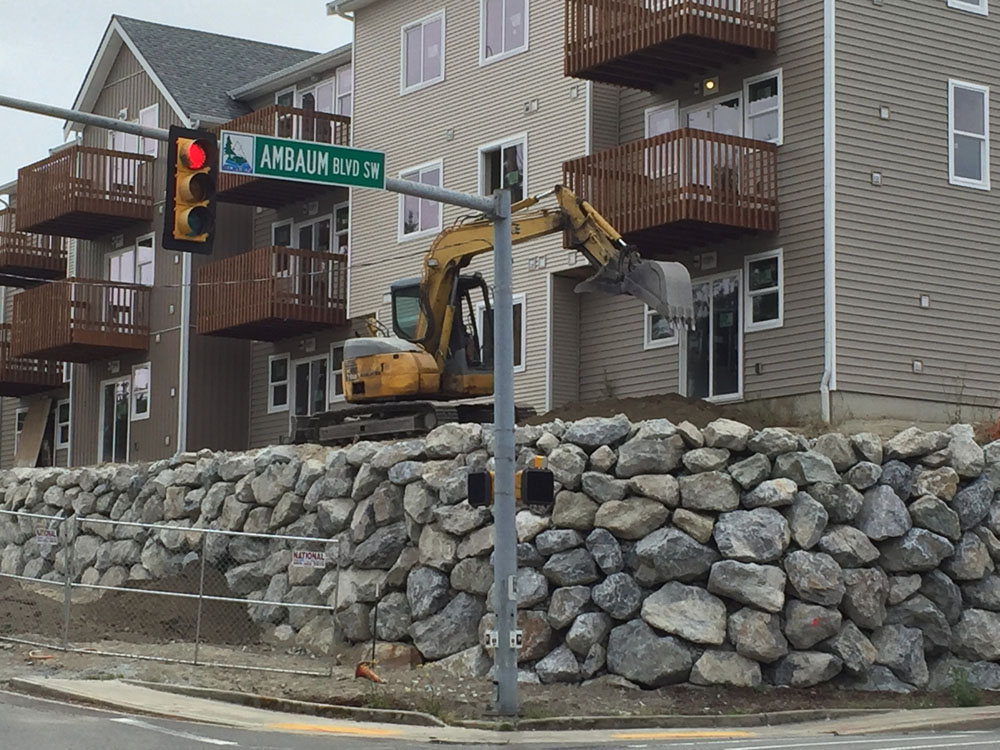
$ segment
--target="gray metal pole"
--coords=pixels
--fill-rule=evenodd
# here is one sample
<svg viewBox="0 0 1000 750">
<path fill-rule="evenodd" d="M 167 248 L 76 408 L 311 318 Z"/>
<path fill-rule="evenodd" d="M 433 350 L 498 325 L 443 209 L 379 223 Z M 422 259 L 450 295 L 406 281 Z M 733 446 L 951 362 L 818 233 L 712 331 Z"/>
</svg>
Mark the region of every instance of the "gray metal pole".
<svg viewBox="0 0 1000 750">
<path fill-rule="evenodd" d="M 193 663 L 197 666 L 199 659 L 200 643 L 203 613 L 205 572 L 207 552 L 206 550 L 208 534 L 203 533 L 200 555 L 200 570 L 196 620 L 196 628 L 194 650 Z"/>
<path fill-rule="evenodd" d="M 499 190 L 494 195 L 494 372 L 495 483 L 493 508 L 495 545 L 494 566 L 498 646 L 495 651 L 496 693 L 496 712 L 504 716 L 515 716 L 518 711 L 517 653 L 511 642 L 511 635 L 517 628 L 516 574 L 517 560 L 517 542 L 515 518 L 515 485 L 513 309 L 512 286 L 511 196 L 509 190 Z"/>
<path fill-rule="evenodd" d="M 468 208 L 486 214 L 490 214 L 494 211 L 495 203 L 493 197 L 485 197 L 461 192 L 431 185 L 427 185 L 413 181 L 394 178 L 386 178 L 385 183 L 386 190 Z"/>
<path fill-rule="evenodd" d="M 166 142 L 168 138 L 169 130 L 150 127 L 128 122 L 114 118 L 82 112 L 0 95 L 0 106 L 63 119 L 80 124 L 91 125 L 116 131 L 129 133 Z"/>
</svg>

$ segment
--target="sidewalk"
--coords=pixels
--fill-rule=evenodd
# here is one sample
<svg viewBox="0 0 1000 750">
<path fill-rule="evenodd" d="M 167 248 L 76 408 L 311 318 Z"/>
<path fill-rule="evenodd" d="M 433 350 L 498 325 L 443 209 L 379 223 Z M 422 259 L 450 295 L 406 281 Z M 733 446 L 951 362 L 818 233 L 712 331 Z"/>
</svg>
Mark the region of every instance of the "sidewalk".
<svg viewBox="0 0 1000 750">
<path fill-rule="evenodd" d="M 951 708 L 865 713 L 816 721 L 815 712 L 796 712 L 800 723 L 764 726 L 761 715 L 734 716 L 731 723 L 716 717 L 684 717 L 691 724 L 678 727 L 677 717 L 643 718 L 646 729 L 635 726 L 634 720 L 620 721 L 616 727 L 584 728 L 593 724 L 584 719 L 571 720 L 577 728 L 564 730 L 542 729 L 512 733 L 513 725 L 503 730 L 446 726 L 430 715 L 367 709 L 360 716 L 373 719 L 384 714 L 385 721 L 357 721 L 342 716 L 360 717 L 353 709 L 326 708 L 343 715 L 317 716 L 303 713 L 309 705 L 244 695 L 245 702 L 292 708 L 296 713 L 232 703 L 232 695 L 221 701 L 172 692 L 183 687 L 170 687 L 170 691 L 114 680 L 75 680 L 24 678 L 8 681 L 12 690 L 34 696 L 94 706 L 116 711 L 259 731 L 298 732 L 407 741 L 473 744 L 508 744 L 516 735 L 517 743 L 560 743 L 583 744 L 618 742 L 627 740 L 710 739 L 746 739 L 782 736 L 853 735 L 943 730 L 979 730 L 1000 728 L 1000 706 L 969 709 Z M 533 722 L 522 721 L 519 728 L 528 729 Z"/>
</svg>

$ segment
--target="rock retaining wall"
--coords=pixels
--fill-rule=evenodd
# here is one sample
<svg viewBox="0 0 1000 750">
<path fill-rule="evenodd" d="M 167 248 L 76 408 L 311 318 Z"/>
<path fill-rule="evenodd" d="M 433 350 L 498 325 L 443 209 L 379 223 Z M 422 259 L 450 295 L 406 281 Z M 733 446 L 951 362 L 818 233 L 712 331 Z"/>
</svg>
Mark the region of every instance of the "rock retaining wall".
<svg viewBox="0 0 1000 750">
<path fill-rule="evenodd" d="M 725 419 L 703 428 L 656 419 L 634 424 L 621 416 L 517 428 L 520 466 L 543 454 L 557 481 L 556 503 L 549 514 L 523 509 L 517 514 L 522 680 L 581 682 L 608 673 L 648 688 L 674 683 L 807 686 L 831 681 L 853 688 L 907 692 L 948 686 L 958 666 L 976 686 L 1000 688 L 1000 576 L 993 575 L 1000 553 L 1000 441 L 980 448 L 967 425 L 931 433 L 912 428 L 884 442 L 874 434 L 829 434 L 810 440 L 781 429 L 757 430 Z M 232 539 L 223 571 L 232 589 L 253 599 L 330 603 L 331 613 L 250 605 L 250 615 L 278 640 L 318 651 L 330 650 L 335 617 L 339 635 L 354 643 L 371 639 L 372 609 L 378 596 L 377 638 L 413 644 L 426 661 L 442 660 L 459 672 L 485 674 L 491 661 L 479 644 L 492 623 L 491 514 L 466 502 L 466 473 L 491 465 L 492 434 L 477 425 L 445 425 L 422 439 L 335 449 L 281 446 L 250 454 L 190 454 L 148 465 L 72 470 L 11 470 L 1 474 L 3 509 L 170 524 L 180 529 L 213 528 L 323 537 L 344 566 L 338 593 L 327 575 L 288 568 L 289 551 Z M 91 534 L 85 527 L 74 553 L 77 580 L 116 583 L 167 576 L 198 557 L 179 532 Z M 18 520 L 0 515 L 0 572 L 31 577 L 60 576 Z"/>
</svg>

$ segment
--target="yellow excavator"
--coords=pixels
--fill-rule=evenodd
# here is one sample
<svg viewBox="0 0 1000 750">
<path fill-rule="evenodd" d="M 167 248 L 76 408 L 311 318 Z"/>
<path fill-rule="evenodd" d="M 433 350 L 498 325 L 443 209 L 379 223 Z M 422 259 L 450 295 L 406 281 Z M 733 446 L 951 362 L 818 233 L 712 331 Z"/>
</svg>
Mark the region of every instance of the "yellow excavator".
<svg viewBox="0 0 1000 750">
<path fill-rule="evenodd" d="M 295 442 L 339 443 L 361 437 L 384 438 L 424 433 L 445 422 L 492 422 L 493 364 L 492 310 L 488 284 L 480 273 L 461 273 L 475 256 L 493 251 L 494 226 L 486 216 L 479 216 L 460 221 L 438 234 L 424 259 L 421 277 L 397 281 L 391 285 L 392 334 L 371 320 L 370 335 L 345 341 L 342 375 L 346 402 L 333 410 L 295 421 Z M 562 185 L 512 205 L 512 242 L 516 244 L 554 233 L 564 232 L 565 245 L 581 253 L 595 272 L 575 287 L 577 293 L 597 292 L 629 295 L 642 300 L 676 328 L 693 324 L 692 285 L 687 269 L 679 263 L 646 260 L 587 202 Z M 556 207 L 535 209 L 542 200 L 555 197 Z M 530 415 L 533 410 L 517 407 L 517 419 Z"/>
</svg>

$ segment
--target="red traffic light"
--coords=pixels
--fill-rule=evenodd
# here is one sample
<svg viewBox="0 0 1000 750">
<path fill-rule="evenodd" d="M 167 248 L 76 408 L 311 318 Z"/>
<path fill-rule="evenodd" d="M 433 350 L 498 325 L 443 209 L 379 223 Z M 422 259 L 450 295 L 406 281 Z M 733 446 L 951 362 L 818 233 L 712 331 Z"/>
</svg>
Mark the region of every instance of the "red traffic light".
<svg viewBox="0 0 1000 750">
<path fill-rule="evenodd" d="M 182 152 L 181 157 L 189 168 L 197 170 L 204 168 L 208 160 L 208 149 L 198 140 L 188 143 L 186 148 L 182 148 Z"/>
</svg>

